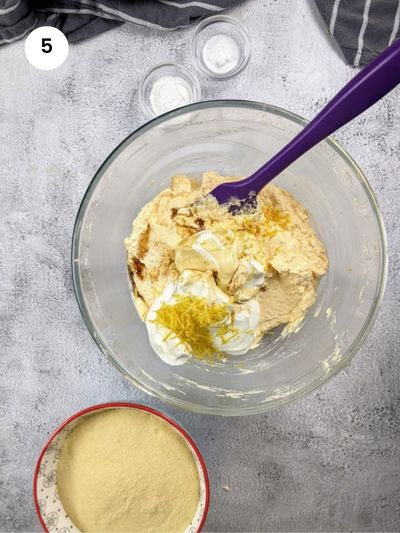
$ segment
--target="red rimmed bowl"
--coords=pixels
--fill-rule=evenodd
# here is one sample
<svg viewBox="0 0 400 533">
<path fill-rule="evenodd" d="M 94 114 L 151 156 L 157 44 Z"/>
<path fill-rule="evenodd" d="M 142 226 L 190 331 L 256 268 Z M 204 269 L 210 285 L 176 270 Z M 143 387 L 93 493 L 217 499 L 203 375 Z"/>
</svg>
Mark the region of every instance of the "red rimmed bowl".
<svg viewBox="0 0 400 533">
<path fill-rule="evenodd" d="M 205 463 L 197 446 L 185 430 L 176 422 L 161 412 L 141 404 L 126 402 L 112 402 L 89 407 L 76 413 L 63 422 L 52 434 L 43 447 L 36 465 L 33 481 L 33 494 L 36 511 L 44 531 L 62 533 L 75 533 L 80 531 L 68 516 L 59 497 L 57 489 L 57 463 L 60 456 L 62 446 L 67 436 L 85 417 L 90 416 L 99 411 L 120 408 L 131 408 L 148 412 L 162 419 L 175 429 L 184 439 L 192 454 L 198 469 L 200 484 L 200 499 L 195 515 L 191 523 L 184 533 L 193 533 L 201 531 L 207 516 L 210 496 L 210 489 L 208 475 Z"/>
</svg>

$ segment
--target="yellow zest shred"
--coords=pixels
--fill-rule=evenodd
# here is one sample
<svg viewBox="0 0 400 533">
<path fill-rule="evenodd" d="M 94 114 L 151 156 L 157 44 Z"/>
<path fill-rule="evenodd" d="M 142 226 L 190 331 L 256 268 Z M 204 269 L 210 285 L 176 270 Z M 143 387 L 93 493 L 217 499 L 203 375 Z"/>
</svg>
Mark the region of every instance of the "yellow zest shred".
<svg viewBox="0 0 400 533">
<path fill-rule="evenodd" d="M 261 212 L 256 213 L 252 212 L 247 213 L 245 212 L 235 216 L 232 220 L 234 221 L 234 229 L 237 231 L 243 231 L 255 235 L 262 235 L 270 238 L 277 234 L 279 231 L 288 229 L 291 221 L 289 213 L 286 212 L 276 207 L 272 203 L 270 204 L 260 206 L 262 215 L 262 219 L 258 216 Z"/>
<path fill-rule="evenodd" d="M 279 209 L 275 207 L 271 204 L 262 206 L 262 210 L 265 218 L 266 223 L 265 226 L 266 232 L 269 237 L 273 237 L 277 233 L 279 229 L 287 230 L 290 222 L 290 215 Z"/>
<path fill-rule="evenodd" d="M 200 359 L 212 359 L 214 355 L 221 356 L 221 352 L 214 346 L 211 328 L 217 327 L 217 334 L 221 339 L 224 344 L 232 339 L 237 334 L 234 327 L 225 321 L 231 318 L 231 313 L 228 304 L 219 304 L 207 302 L 207 299 L 191 295 L 178 295 L 173 296 L 175 301 L 173 305 L 163 303 L 156 312 L 156 318 L 151 321 L 163 326 L 169 330 L 164 339 L 164 341 L 174 335 L 180 340 L 179 344 L 189 345 L 193 356 Z"/>
</svg>

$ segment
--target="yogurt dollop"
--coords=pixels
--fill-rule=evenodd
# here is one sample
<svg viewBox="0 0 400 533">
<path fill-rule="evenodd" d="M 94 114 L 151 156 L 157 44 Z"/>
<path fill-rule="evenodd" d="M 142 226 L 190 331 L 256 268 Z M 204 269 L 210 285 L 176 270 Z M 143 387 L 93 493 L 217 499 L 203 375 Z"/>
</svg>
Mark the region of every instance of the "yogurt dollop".
<svg viewBox="0 0 400 533">
<path fill-rule="evenodd" d="M 237 240 L 233 231 L 229 230 L 203 230 L 192 235 L 179 244 L 175 254 L 175 264 L 178 271 L 182 272 L 187 269 L 199 270 L 203 272 L 209 270 L 217 273 L 217 282 L 222 289 L 226 288 L 238 267 L 238 263 Z"/>
<path fill-rule="evenodd" d="M 238 268 L 233 279 L 234 284 L 237 280 L 237 288 L 234 293 L 235 299 L 239 302 L 243 302 L 251 299 L 256 295 L 264 283 L 265 279 L 265 272 L 263 266 L 257 261 L 253 259 L 241 259 L 239 262 Z"/>
<path fill-rule="evenodd" d="M 210 325 L 209 329 L 215 350 L 231 355 L 240 355 L 246 353 L 251 347 L 255 338 L 255 333 L 260 317 L 260 309 L 257 299 L 251 299 L 243 304 L 232 304 L 228 296 L 216 285 L 212 275 L 194 271 L 184 270 L 177 282 L 173 282 L 167 285 L 160 297 L 155 300 L 146 317 L 146 324 L 151 345 L 154 350 L 163 361 L 171 365 L 181 365 L 194 355 L 190 342 L 183 342 L 173 330 L 158 322 L 158 312 L 164 305 L 172 307 L 176 304 L 178 295 L 194 297 L 213 304 L 220 304 L 226 307 L 227 313 L 219 323 Z"/>
</svg>

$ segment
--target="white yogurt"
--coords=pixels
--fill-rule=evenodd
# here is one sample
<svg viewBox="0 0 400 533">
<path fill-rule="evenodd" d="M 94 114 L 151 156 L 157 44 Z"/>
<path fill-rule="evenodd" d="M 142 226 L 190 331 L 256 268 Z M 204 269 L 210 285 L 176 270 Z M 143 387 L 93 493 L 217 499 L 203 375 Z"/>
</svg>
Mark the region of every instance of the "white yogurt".
<svg viewBox="0 0 400 533">
<path fill-rule="evenodd" d="M 243 304 L 230 304 L 229 299 L 223 291 L 208 281 L 206 277 L 193 275 L 191 271 L 183 271 L 177 282 L 168 284 L 159 298 L 155 300 L 146 317 L 146 322 L 150 343 L 153 349 L 164 362 L 171 365 L 180 365 L 186 362 L 192 355 L 190 346 L 184 344 L 173 334 L 166 339 L 167 335 L 171 333 L 166 327 L 153 322 L 157 316 L 157 310 L 165 303 L 173 306 L 175 295 L 190 295 L 205 298 L 210 302 L 218 304 L 228 304 L 235 311 L 233 315 L 233 322 L 224 321 L 233 327 L 237 332 L 234 338 L 224 343 L 218 335 L 218 327 L 211 328 L 215 347 L 227 354 L 234 355 L 240 355 L 246 353 L 250 348 L 254 340 L 254 333 L 258 325 L 260 313 L 259 305 L 257 299 L 252 299 Z"/>
</svg>

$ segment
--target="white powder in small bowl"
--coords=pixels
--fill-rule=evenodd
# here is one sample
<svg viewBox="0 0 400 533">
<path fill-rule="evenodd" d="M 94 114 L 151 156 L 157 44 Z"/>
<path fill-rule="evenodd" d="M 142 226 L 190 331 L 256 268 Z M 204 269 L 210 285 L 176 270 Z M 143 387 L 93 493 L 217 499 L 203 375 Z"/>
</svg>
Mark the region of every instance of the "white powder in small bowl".
<svg viewBox="0 0 400 533">
<path fill-rule="evenodd" d="M 235 69 L 239 63 L 240 57 L 240 53 L 239 46 L 233 38 L 227 35 L 219 34 L 211 37 L 205 44 L 202 51 L 202 58 L 207 68 L 211 71 L 218 74 L 225 74 Z"/>
<path fill-rule="evenodd" d="M 150 91 L 150 102 L 154 112 L 158 115 L 165 113 L 169 111 L 189 104 L 194 101 L 194 96 L 193 91 L 189 83 L 183 78 L 177 76 L 165 75 L 156 80 Z"/>
</svg>

